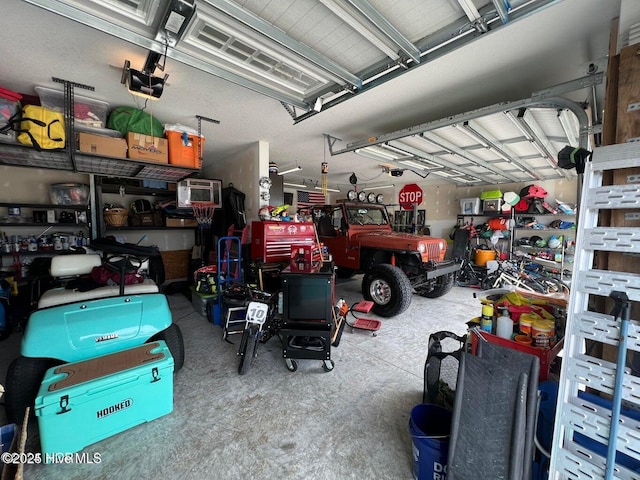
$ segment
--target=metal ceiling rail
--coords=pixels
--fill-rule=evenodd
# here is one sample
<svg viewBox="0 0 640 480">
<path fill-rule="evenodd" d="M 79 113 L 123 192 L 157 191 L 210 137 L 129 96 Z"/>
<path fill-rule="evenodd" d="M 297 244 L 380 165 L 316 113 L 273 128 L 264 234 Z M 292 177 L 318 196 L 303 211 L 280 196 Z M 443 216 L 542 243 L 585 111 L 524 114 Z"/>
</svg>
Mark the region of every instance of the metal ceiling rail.
<svg viewBox="0 0 640 480">
<path fill-rule="evenodd" d="M 500 103 L 463 113 L 450 116 L 437 120 L 381 135 L 350 143 L 344 149 L 333 150 L 333 143 L 328 144 L 331 156 L 335 156 L 368 146 L 381 144 L 441 128 L 492 114 L 529 107 L 555 107 L 567 109 L 576 115 L 579 124 L 580 146 L 585 148 L 588 146 L 586 137 L 589 123 L 588 117 L 581 106 L 574 102 L 559 96 L 585 87 L 602 83 L 603 79 L 603 72 L 594 75 L 585 77 L 548 88 L 541 92 L 537 92 L 528 98 L 511 102 Z"/>
</svg>

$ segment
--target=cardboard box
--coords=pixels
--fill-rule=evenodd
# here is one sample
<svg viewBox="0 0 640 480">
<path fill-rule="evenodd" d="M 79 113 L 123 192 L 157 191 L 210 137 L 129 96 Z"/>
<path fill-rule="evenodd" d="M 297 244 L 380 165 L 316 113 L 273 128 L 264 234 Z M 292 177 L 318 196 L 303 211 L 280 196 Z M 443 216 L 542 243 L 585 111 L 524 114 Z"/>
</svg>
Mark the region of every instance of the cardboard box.
<svg viewBox="0 0 640 480">
<path fill-rule="evenodd" d="M 182 218 L 166 218 L 166 227 L 198 227 L 197 219 Z"/>
<path fill-rule="evenodd" d="M 166 139 L 130 132 L 127 134 L 128 154 L 128 158 L 142 160 L 159 163 L 168 163 L 168 144 Z"/>
<path fill-rule="evenodd" d="M 126 139 L 80 132 L 78 135 L 78 150 L 81 152 L 121 158 L 126 158 L 127 152 L 127 144 Z"/>
</svg>

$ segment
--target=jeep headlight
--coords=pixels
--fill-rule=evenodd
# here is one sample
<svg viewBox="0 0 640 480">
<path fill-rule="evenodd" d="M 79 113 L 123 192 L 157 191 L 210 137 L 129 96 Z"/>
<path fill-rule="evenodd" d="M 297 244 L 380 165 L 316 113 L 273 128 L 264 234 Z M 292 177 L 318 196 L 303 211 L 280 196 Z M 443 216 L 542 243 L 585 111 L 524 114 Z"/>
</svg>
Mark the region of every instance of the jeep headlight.
<svg viewBox="0 0 640 480">
<path fill-rule="evenodd" d="M 418 250 L 420 254 L 422 254 L 426 252 L 426 248 L 425 244 L 421 243 L 419 243 L 418 246 Z"/>
<path fill-rule="evenodd" d="M 446 250 L 446 242 L 443 240 L 439 242 L 439 247 L 441 251 L 444 250 Z"/>
</svg>

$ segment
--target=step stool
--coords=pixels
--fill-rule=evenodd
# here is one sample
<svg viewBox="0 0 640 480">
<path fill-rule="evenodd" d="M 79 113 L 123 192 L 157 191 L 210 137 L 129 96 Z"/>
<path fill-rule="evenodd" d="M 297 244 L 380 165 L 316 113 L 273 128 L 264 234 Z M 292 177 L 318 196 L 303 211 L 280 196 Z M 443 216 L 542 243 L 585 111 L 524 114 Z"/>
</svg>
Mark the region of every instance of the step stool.
<svg viewBox="0 0 640 480">
<path fill-rule="evenodd" d="M 354 323 L 350 325 L 352 329 L 359 329 L 364 330 L 371 331 L 373 336 L 376 336 L 376 332 L 380 330 L 382 324 L 382 320 L 355 317 L 356 319 Z M 375 304 L 371 301 L 360 301 L 352 307 L 352 311 L 368 314 Z"/>
</svg>

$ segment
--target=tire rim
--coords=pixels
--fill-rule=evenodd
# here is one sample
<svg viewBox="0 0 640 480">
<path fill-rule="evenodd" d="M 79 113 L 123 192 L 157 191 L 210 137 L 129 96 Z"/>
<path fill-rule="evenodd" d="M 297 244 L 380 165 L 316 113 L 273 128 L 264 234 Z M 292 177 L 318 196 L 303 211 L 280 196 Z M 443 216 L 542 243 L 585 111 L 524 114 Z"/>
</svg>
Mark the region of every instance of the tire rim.
<svg viewBox="0 0 640 480">
<path fill-rule="evenodd" d="M 377 279 L 372 281 L 369 288 L 369 292 L 371 297 L 376 304 L 381 305 L 385 305 L 389 303 L 391 299 L 391 289 L 388 283 L 381 279 Z"/>
</svg>

